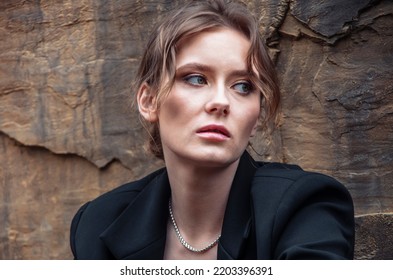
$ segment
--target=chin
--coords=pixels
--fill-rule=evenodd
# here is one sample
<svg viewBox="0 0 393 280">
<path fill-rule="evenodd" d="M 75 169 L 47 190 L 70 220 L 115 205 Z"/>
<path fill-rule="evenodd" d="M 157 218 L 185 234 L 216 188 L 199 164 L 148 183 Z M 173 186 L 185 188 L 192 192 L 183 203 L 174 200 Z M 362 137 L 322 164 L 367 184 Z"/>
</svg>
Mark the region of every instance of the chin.
<svg viewBox="0 0 393 280">
<path fill-rule="evenodd" d="M 188 145 L 185 149 L 164 149 L 164 155 L 166 163 L 173 162 L 173 163 L 177 162 L 181 164 L 192 165 L 196 167 L 222 168 L 227 167 L 236 162 L 237 162 L 243 153 L 244 149 L 239 149 L 238 147 L 220 146 L 215 145 L 209 146 L 205 145 L 201 146 Z"/>
<path fill-rule="evenodd" d="M 211 167 L 226 167 L 232 164 L 238 160 L 240 158 L 241 154 L 239 155 L 227 152 L 208 152 L 204 153 L 203 151 L 197 155 L 195 156 L 193 161 L 198 165 L 202 166 Z"/>
</svg>

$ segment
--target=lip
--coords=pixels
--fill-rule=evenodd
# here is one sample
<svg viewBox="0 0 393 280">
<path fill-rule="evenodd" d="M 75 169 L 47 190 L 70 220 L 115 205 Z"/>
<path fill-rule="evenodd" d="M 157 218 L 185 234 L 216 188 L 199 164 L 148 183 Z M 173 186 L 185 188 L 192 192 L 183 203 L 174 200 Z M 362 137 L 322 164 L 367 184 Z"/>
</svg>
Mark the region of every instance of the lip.
<svg viewBox="0 0 393 280">
<path fill-rule="evenodd" d="M 231 133 L 227 130 L 225 126 L 221 125 L 214 124 L 210 124 L 210 125 L 205 126 L 197 130 L 197 134 L 204 138 L 208 140 L 217 141 L 224 141 L 231 137 Z"/>
</svg>

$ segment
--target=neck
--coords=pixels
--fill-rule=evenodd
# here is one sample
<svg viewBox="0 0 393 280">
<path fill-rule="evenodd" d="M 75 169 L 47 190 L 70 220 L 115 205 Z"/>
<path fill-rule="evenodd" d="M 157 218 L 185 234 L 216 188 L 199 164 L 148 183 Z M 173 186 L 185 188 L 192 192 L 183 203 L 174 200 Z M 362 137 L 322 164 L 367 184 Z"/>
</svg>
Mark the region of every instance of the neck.
<svg viewBox="0 0 393 280">
<path fill-rule="evenodd" d="M 172 203 L 173 213 L 181 233 L 188 242 L 195 244 L 195 248 L 199 244 L 203 246 L 213 240 L 220 234 L 227 202 L 232 182 L 239 162 L 238 160 L 225 167 L 198 167 L 177 162 L 176 164 L 167 162 L 167 167 L 169 180 L 172 192 Z"/>
</svg>

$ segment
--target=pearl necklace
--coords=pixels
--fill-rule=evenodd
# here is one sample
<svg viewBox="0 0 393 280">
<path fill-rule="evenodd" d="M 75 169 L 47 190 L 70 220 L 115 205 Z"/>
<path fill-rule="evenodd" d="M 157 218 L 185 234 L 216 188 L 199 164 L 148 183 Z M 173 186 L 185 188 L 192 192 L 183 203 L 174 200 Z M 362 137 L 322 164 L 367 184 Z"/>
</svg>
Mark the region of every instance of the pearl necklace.
<svg viewBox="0 0 393 280">
<path fill-rule="evenodd" d="M 169 201 L 169 211 L 171 220 L 175 230 L 176 235 L 180 242 L 187 250 L 197 253 L 202 253 L 214 247 L 218 242 L 221 236 L 222 235 L 220 235 L 212 242 L 203 248 L 199 249 L 197 249 L 193 247 L 188 243 L 185 240 L 182 236 L 175 220 L 172 209 L 171 201 Z"/>
</svg>

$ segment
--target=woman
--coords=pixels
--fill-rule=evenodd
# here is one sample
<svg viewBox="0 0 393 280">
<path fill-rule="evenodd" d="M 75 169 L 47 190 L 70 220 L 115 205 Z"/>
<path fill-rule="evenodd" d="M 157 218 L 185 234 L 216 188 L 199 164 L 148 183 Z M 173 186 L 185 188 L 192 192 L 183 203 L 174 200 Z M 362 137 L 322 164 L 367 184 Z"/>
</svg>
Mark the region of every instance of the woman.
<svg viewBox="0 0 393 280">
<path fill-rule="evenodd" d="M 75 216 L 71 228 L 71 246 L 75 259 L 349 259 L 353 257 L 354 237 L 354 224 L 352 200 L 345 187 L 330 177 L 303 171 L 298 166 L 255 162 L 245 150 L 258 125 L 265 126 L 276 117 L 279 100 L 279 92 L 273 66 L 263 45 L 257 22 L 241 3 L 218 1 L 194 1 L 171 13 L 161 24 L 149 42 L 138 73 L 136 99 L 142 120 L 149 127 L 150 147 L 154 155 L 164 160 L 166 168 L 157 171 L 140 180 L 124 185 L 84 205 Z"/>
</svg>

